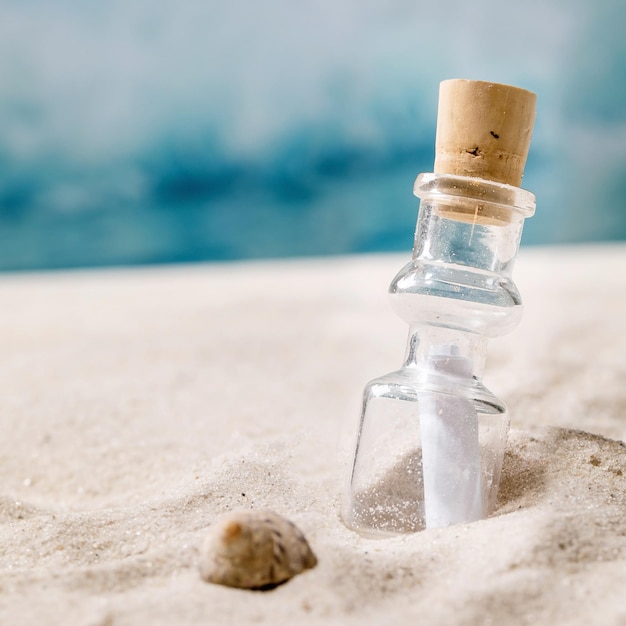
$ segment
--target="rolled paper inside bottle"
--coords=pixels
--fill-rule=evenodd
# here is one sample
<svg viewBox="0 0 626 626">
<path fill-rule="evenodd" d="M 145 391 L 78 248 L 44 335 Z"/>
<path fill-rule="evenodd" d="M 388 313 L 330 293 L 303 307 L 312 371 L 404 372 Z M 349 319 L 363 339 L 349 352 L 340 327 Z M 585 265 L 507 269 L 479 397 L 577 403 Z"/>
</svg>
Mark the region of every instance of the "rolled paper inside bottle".
<svg viewBox="0 0 626 626">
<path fill-rule="evenodd" d="M 483 494 L 479 438 L 478 416 L 470 400 L 460 396 L 433 392 L 424 394 L 420 401 L 419 419 L 422 450 L 422 462 L 425 522 L 426 528 L 435 528 L 474 521 L 484 518 L 486 514 Z M 471 359 L 459 356 L 453 344 L 436 346 L 424 363 L 424 367 L 438 373 L 456 376 L 471 377 Z"/>
</svg>

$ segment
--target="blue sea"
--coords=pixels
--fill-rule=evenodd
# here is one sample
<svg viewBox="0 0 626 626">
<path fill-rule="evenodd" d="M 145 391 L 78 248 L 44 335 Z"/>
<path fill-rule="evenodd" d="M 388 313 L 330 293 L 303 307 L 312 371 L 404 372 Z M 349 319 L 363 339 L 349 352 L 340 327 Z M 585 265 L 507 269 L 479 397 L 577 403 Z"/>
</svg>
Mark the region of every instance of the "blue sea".
<svg viewBox="0 0 626 626">
<path fill-rule="evenodd" d="M 293 3 L 283 0 L 225 2 L 121 0 L 102 3 L 67 0 L 56 2 L 3 0 L 0 9 L 0 271 L 410 251 L 418 206 L 411 189 L 416 174 L 432 170 L 438 84 L 442 79 L 463 77 L 515 84 L 538 93 L 538 116 L 523 186 L 537 194 L 537 213 L 525 226 L 523 245 L 626 239 L 626 40 L 622 35 L 626 6 L 622 1 L 531 0 L 519 6 L 490 0 L 425 2 L 400 0 Z"/>
</svg>

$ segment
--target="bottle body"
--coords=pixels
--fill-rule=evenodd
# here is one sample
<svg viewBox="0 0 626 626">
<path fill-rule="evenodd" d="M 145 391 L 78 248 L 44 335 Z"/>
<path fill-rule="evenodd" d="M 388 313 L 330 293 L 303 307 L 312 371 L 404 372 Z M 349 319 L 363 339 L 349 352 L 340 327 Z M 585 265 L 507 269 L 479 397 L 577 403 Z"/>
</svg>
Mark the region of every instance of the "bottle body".
<svg viewBox="0 0 626 626">
<path fill-rule="evenodd" d="M 401 370 L 390 375 L 371 381 L 365 389 L 363 413 L 344 517 L 348 526 L 366 535 L 415 532 L 428 527 L 437 527 L 480 519 L 494 510 L 510 418 L 504 405 L 488 393 L 459 395 L 459 389 L 441 388 L 420 376 L 414 377 Z"/>
<path fill-rule="evenodd" d="M 523 220 L 534 209 L 534 197 L 525 191 L 497 183 L 456 176 L 427 174 L 417 178 L 416 193 L 421 199 L 412 260 L 396 276 L 389 287 L 393 310 L 410 325 L 405 361 L 400 369 L 370 382 L 365 388 L 356 448 L 342 515 L 347 525 L 367 535 L 410 532 L 480 519 L 491 513 L 495 505 L 509 423 L 507 407 L 481 383 L 488 338 L 511 331 L 521 318 L 521 298 L 510 276 L 519 244 Z"/>
</svg>

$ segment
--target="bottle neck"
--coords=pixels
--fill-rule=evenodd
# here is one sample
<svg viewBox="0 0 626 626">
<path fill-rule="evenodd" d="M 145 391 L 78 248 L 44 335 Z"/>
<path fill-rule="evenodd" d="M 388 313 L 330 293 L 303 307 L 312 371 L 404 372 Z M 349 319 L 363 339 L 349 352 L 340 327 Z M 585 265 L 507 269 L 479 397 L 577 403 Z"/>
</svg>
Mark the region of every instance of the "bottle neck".
<svg viewBox="0 0 626 626">
<path fill-rule="evenodd" d="M 520 241 L 524 219 L 534 211 L 534 195 L 522 189 L 469 177 L 435 174 L 421 174 L 416 180 L 414 192 L 421 199 L 412 260 L 393 279 L 389 290 L 395 312 L 410 325 L 429 324 L 435 327 L 446 327 L 457 332 L 468 332 L 492 337 L 507 333 L 518 324 L 521 314 L 521 298 L 511 276 Z"/>
<path fill-rule="evenodd" d="M 423 324 L 413 324 L 410 328 L 405 359 L 403 367 L 424 369 L 446 375 L 453 375 L 465 378 L 473 378 L 480 381 L 483 376 L 488 338 L 478 334 L 454 329 Z"/>
<path fill-rule="evenodd" d="M 525 190 L 476 178 L 436 174 L 420 174 L 415 183 L 414 192 L 421 200 L 414 244 L 414 259 L 452 266 L 465 266 L 475 271 L 496 274 L 506 278 L 510 277 L 519 247 L 524 219 L 534 213 L 534 195 Z"/>
<path fill-rule="evenodd" d="M 449 207 L 437 200 L 422 201 L 416 228 L 413 252 L 413 259 L 449 267 L 464 267 L 473 272 L 494 274 L 504 278 L 510 278 L 519 247 L 522 229 L 522 221 L 513 219 L 507 223 L 492 225 L 473 223 L 459 220 L 445 210 Z"/>
</svg>

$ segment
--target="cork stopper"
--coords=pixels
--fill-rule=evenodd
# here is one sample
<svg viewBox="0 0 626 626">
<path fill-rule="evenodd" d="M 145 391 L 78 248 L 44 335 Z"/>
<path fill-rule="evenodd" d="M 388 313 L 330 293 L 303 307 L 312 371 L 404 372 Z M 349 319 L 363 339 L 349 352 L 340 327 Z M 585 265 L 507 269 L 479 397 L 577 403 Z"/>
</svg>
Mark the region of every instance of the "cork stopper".
<svg viewBox="0 0 626 626">
<path fill-rule="evenodd" d="M 534 93 L 516 87 L 494 83 L 461 79 L 444 80 L 440 85 L 434 173 L 475 177 L 519 187 L 521 182 L 528 152 L 535 116 L 536 97 Z"/>
</svg>

